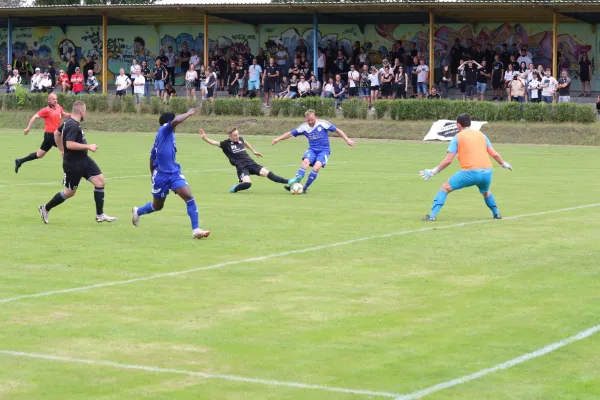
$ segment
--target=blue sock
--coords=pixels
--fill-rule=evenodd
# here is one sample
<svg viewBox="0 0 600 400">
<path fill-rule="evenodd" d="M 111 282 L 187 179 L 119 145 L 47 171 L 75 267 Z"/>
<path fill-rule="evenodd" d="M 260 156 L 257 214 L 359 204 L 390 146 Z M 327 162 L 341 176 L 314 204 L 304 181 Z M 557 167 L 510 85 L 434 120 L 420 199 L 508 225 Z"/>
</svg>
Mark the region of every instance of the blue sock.
<svg viewBox="0 0 600 400">
<path fill-rule="evenodd" d="M 307 190 L 308 188 L 314 181 L 318 176 L 318 172 L 317 172 L 313 170 L 310 173 L 306 183 L 304 187 L 304 190 Z"/>
<path fill-rule="evenodd" d="M 305 175 L 306 169 L 301 167 L 298 171 L 296 175 L 301 177 L 303 179 Z"/>
<path fill-rule="evenodd" d="M 440 190 L 437 194 L 433 201 L 432 208 L 430 214 L 431 217 L 436 217 L 439 212 L 445 203 L 448 194 L 444 191 Z"/>
<path fill-rule="evenodd" d="M 138 209 L 138 214 L 139 216 L 152 213 L 155 212 L 155 211 L 152 205 L 152 202 L 148 203 Z"/>
<path fill-rule="evenodd" d="M 486 198 L 484 198 L 486 205 L 489 207 L 493 214 L 493 216 L 497 216 L 499 213 L 494 197 L 491 193 L 490 196 Z"/>
<path fill-rule="evenodd" d="M 192 228 L 193 230 L 199 228 L 199 215 L 197 206 L 194 198 L 190 199 L 192 200 L 186 201 L 187 209 L 187 211 L 191 221 Z"/>
</svg>

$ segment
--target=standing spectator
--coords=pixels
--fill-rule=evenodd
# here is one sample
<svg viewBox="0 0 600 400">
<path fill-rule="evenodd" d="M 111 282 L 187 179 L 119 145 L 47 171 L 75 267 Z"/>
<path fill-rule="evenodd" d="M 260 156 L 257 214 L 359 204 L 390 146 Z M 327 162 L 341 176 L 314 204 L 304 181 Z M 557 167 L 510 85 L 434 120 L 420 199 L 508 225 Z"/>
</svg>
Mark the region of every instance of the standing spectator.
<svg viewBox="0 0 600 400">
<path fill-rule="evenodd" d="M 160 60 L 161 61 L 161 65 L 166 69 L 166 65 L 167 67 L 169 61 L 169 57 L 166 56 L 164 49 L 160 49 L 159 54 L 156 59 Z"/>
<path fill-rule="evenodd" d="M 335 60 L 337 56 L 337 50 L 333 43 L 332 39 L 328 39 L 327 44 L 327 46 L 325 50 L 326 60 L 326 72 L 328 72 L 329 76 L 329 77 L 333 78 L 333 74 L 335 73 Z"/>
<path fill-rule="evenodd" d="M 550 104 L 553 102 L 555 93 L 556 91 L 556 87 L 558 83 L 555 78 L 551 74 L 551 69 L 547 68 L 545 72 L 545 76 L 542 80 L 542 85 L 541 83 L 542 91 L 542 99 L 545 103 Z"/>
<path fill-rule="evenodd" d="M 309 60 L 305 60 L 303 64 L 302 63 L 301 61 L 300 66 L 300 70 L 301 74 L 304 74 L 308 81 L 309 78 L 312 73 L 312 72 Z"/>
<path fill-rule="evenodd" d="M 216 73 L 218 81 L 218 83 L 215 88 L 219 90 L 225 90 L 226 73 L 228 64 L 225 56 L 222 49 L 218 49 L 217 55 L 217 59 L 212 61 L 211 65 L 213 69 L 213 73 Z"/>
<path fill-rule="evenodd" d="M 253 97 L 259 96 L 260 88 L 261 78 L 263 71 L 262 67 L 258 63 L 258 59 L 253 57 L 252 63 L 249 67 L 248 72 L 248 88 L 249 94 Z"/>
<path fill-rule="evenodd" d="M 212 102 L 214 99 L 214 93 L 217 83 L 217 76 L 212 66 L 210 66 L 207 70 L 207 77 L 205 83 L 206 89 L 206 93 L 205 98 Z"/>
<path fill-rule="evenodd" d="M 197 85 L 196 90 L 199 90 L 201 94 L 201 101 L 206 98 L 206 94 L 207 90 L 206 89 L 207 75 L 207 71 L 204 66 L 205 65 L 202 65 L 199 72 L 197 71 L 196 70 L 197 76 Z M 216 74 L 213 73 L 215 78 L 215 88 L 216 86 L 217 78 Z M 195 95 L 193 99 L 196 99 Z"/>
<path fill-rule="evenodd" d="M 96 77 L 94 76 L 94 72 L 92 69 L 88 69 L 88 73 L 85 84 L 85 90 L 86 94 L 95 94 L 97 90 L 98 86 L 98 81 Z"/>
<path fill-rule="evenodd" d="M 119 75 L 117 76 L 115 80 L 116 88 L 116 95 L 119 96 L 124 96 L 127 94 L 127 90 L 131 85 L 132 83 L 130 79 L 125 73 L 123 68 L 122 67 L 119 71 Z"/>
<path fill-rule="evenodd" d="M 336 74 L 336 79 L 333 85 L 334 89 L 334 101 L 337 109 L 341 106 L 341 102 L 343 101 L 346 89 L 346 86 L 344 82 L 341 78 L 341 74 Z"/>
<path fill-rule="evenodd" d="M 410 98 L 415 98 L 417 93 L 418 79 L 418 73 L 416 67 L 419 63 L 419 61 L 417 57 L 413 57 L 412 65 L 416 66 L 414 67 L 407 67 L 412 70 L 412 74 L 410 74 L 411 80 L 411 84 L 412 94 Z"/>
<path fill-rule="evenodd" d="M 300 61 L 297 57 L 293 60 L 293 64 L 291 68 L 289 68 L 288 73 L 288 78 L 291 78 L 292 76 L 296 76 L 298 79 L 301 72 L 300 69 L 301 69 L 300 65 Z"/>
<path fill-rule="evenodd" d="M 451 63 L 450 62 L 451 68 L 451 72 L 454 78 L 452 81 L 453 84 L 452 87 L 459 84 L 458 75 L 458 68 L 461 63 L 462 58 L 464 50 L 460 43 L 460 39 L 456 38 L 453 46 L 450 51 Z M 410 75 L 412 71 L 409 68 L 407 71 Z"/>
<path fill-rule="evenodd" d="M 510 83 L 513 79 L 516 71 L 514 71 L 513 64 L 509 63 L 504 75 L 504 82 L 506 90 L 507 96 L 508 101 L 511 101 L 511 97 L 510 93 L 511 93 Z"/>
<path fill-rule="evenodd" d="M 381 93 L 383 98 L 387 99 L 391 99 L 392 97 L 392 84 L 394 77 L 390 70 L 389 64 L 384 67 L 384 72 L 382 76 L 381 77 Z"/>
<path fill-rule="evenodd" d="M 136 59 L 132 59 L 132 64 L 130 67 L 130 72 L 129 76 L 132 83 L 134 82 L 138 74 L 141 73 L 141 68 L 138 64 Z M 134 92 L 135 87 L 134 89 L 133 83 L 131 86 L 131 92 L 133 96 Z"/>
<path fill-rule="evenodd" d="M 591 95 L 591 81 L 590 83 L 592 72 L 592 67 L 591 63 L 588 58 L 588 54 L 585 52 L 583 52 L 579 64 L 579 70 L 581 82 L 581 93 L 579 97 L 585 97 L 583 96 L 590 97 Z M 589 94 L 585 95 L 585 91 L 586 85 L 588 88 L 588 93 Z"/>
<path fill-rule="evenodd" d="M 416 68 L 417 74 L 417 86 L 418 98 L 421 99 L 428 94 L 428 90 L 429 68 L 425 63 L 425 59 L 421 57 L 420 61 L 420 65 Z"/>
<path fill-rule="evenodd" d="M 231 60 L 231 66 L 229 70 L 228 87 L 229 85 L 229 95 L 232 96 L 239 97 L 239 87 L 238 80 L 239 76 L 238 75 L 237 66 L 235 60 Z"/>
<path fill-rule="evenodd" d="M 14 68 L 19 70 L 19 76 L 21 76 L 23 80 L 24 78 L 23 84 L 27 84 L 33 72 L 31 64 L 27 60 L 26 56 L 22 56 L 21 61 L 15 59 Z"/>
<path fill-rule="evenodd" d="M 492 100 L 494 101 L 498 100 L 503 102 L 503 90 L 504 68 L 504 64 L 500 60 L 500 55 L 497 54 L 494 56 L 495 60 L 492 65 L 492 82 L 493 94 L 494 96 Z"/>
<path fill-rule="evenodd" d="M 491 78 L 491 74 L 488 71 L 487 64 L 487 60 L 483 59 L 478 69 L 477 82 L 477 93 L 479 96 L 479 101 L 484 101 L 485 97 L 485 94 L 487 86 L 487 80 Z"/>
<path fill-rule="evenodd" d="M 197 81 L 199 80 L 198 74 L 194 68 L 194 64 L 189 64 L 188 69 L 186 72 L 185 78 L 186 98 L 189 100 L 191 97 L 195 101 L 197 100 L 196 95 L 196 89 L 198 85 Z"/>
<path fill-rule="evenodd" d="M 66 72 L 68 76 L 69 82 L 71 82 L 71 77 L 75 74 L 76 68 L 80 67 L 79 66 L 75 57 L 76 56 L 72 56 L 67 64 L 66 68 Z"/>
<path fill-rule="evenodd" d="M 4 73 L 2 79 L 3 83 L 4 82 L 11 77 L 12 77 L 12 71 L 13 69 L 11 64 L 7 64 L 5 70 L 3 71 Z"/>
<path fill-rule="evenodd" d="M 310 83 L 306 81 L 306 77 L 303 75 L 300 76 L 300 81 L 298 84 L 298 94 L 300 98 L 307 97 L 310 95 Z"/>
<path fill-rule="evenodd" d="M 444 99 L 448 99 L 448 94 L 449 84 L 452 80 L 452 76 L 449 65 L 445 65 L 443 68 L 441 81 L 440 84 L 441 97 Z"/>
<path fill-rule="evenodd" d="M 275 56 L 275 60 L 280 70 L 280 77 L 282 77 L 287 74 L 287 67 L 288 63 L 289 55 L 286 48 L 284 47 L 283 43 L 279 43 L 278 48 L 278 50 Z"/>
<path fill-rule="evenodd" d="M 175 85 L 175 64 L 178 58 L 176 54 L 173 51 L 173 47 L 169 46 L 167 51 L 165 55 L 168 61 L 167 62 L 167 68 L 168 75 L 166 79 L 166 80 L 170 81 L 172 85 Z"/>
<path fill-rule="evenodd" d="M 317 69 L 317 79 L 319 82 L 323 82 L 323 76 L 326 64 L 326 58 L 322 48 L 318 48 Z"/>
<path fill-rule="evenodd" d="M 52 93 L 54 86 L 50 78 L 48 71 L 45 70 L 43 74 L 42 75 L 42 79 L 40 82 L 40 88 L 43 93 Z"/>
<path fill-rule="evenodd" d="M 92 58 L 88 56 L 85 60 L 86 61 L 84 65 L 83 66 L 83 74 L 86 78 L 87 77 L 89 76 L 88 71 L 92 70 L 92 72 L 95 76 L 96 68 L 96 64 Z"/>
<path fill-rule="evenodd" d="M 349 99 L 350 98 L 351 99 L 358 96 L 358 90 L 360 83 L 360 75 L 358 71 L 356 70 L 355 65 L 351 65 L 348 74 Z"/>
<path fill-rule="evenodd" d="M 263 71 L 265 69 L 268 63 L 268 59 L 265 54 L 264 51 L 263 47 L 259 48 L 258 53 L 256 57 L 257 61 L 257 65 L 259 65 Z"/>
<path fill-rule="evenodd" d="M 343 79 L 347 79 L 349 69 L 348 68 L 348 64 L 346 58 L 343 53 L 342 50 L 338 50 L 337 53 L 337 57 L 334 62 L 335 68 L 336 73 L 340 75 Z"/>
<path fill-rule="evenodd" d="M 40 68 L 36 68 L 35 71 L 34 75 L 32 75 L 31 80 L 31 90 L 29 90 L 33 93 L 37 93 L 41 92 L 40 83 L 42 79 L 42 76 L 40 72 Z"/>
<path fill-rule="evenodd" d="M 530 88 L 529 90 L 530 82 L 532 81 L 533 77 L 533 73 L 535 72 L 533 63 L 530 63 L 527 70 L 524 75 L 524 79 L 526 84 L 527 89 L 525 94 L 527 102 L 531 101 L 532 92 Z M 522 76 L 523 78 L 523 73 Z"/>
<path fill-rule="evenodd" d="M 395 99 L 401 98 L 406 99 L 407 95 L 408 83 L 408 76 L 403 67 L 399 66 L 395 75 L 394 78 L 397 86 L 397 90 L 395 94 Z"/>
<path fill-rule="evenodd" d="M 265 98 L 265 107 L 269 107 L 270 103 L 269 101 L 271 96 L 275 94 L 276 88 L 279 78 L 280 73 L 278 68 L 273 57 L 271 57 L 267 66 L 263 74 L 262 82 L 264 90 Z"/>
<path fill-rule="evenodd" d="M 525 84 L 524 80 L 521 77 L 519 72 L 515 72 L 513 79 L 510 82 L 507 90 L 509 91 L 509 99 L 512 99 L 512 101 L 516 101 L 522 104 L 524 100 Z"/>
<path fill-rule="evenodd" d="M 418 51 L 414 42 L 410 42 L 409 47 L 409 51 L 407 55 L 407 63 L 406 61 L 407 73 L 410 71 L 412 72 L 411 68 L 416 68 L 418 65 L 418 55 L 419 57 Z M 415 56 L 417 59 L 417 61 L 415 61 Z"/>
<path fill-rule="evenodd" d="M 531 52 L 528 49 L 528 45 L 526 44 L 522 44 L 521 47 L 522 50 L 525 50 L 526 55 L 529 59 L 533 60 L 533 56 Z"/>
<path fill-rule="evenodd" d="M 52 59 L 48 60 L 48 66 L 46 70 L 48 71 L 48 76 L 50 79 L 52 84 L 52 88 L 54 88 L 56 85 L 56 71 L 53 65 L 53 61 L 51 60 Z"/>
<path fill-rule="evenodd" d="M 375 66 L 371 66 L 371 72 L 369 75 L 370 84 L 371 104 L 372 105 L 377 99 L 380 87 L 379 74 L 379 72 Z"/>
<path fill-rule="evenodd" d="M 392 56 L 394 59 L 397 58 L 403 62 L 404 62 L 405 58 L 405 51 L 403 47 L 402 42 L 401 40 L 398 40 L 393 44 L 392 49 Z"/>
<path fill-rule="evenodd" d="M 188 48 L 188 47 L 187 43 L 184 43 L 182 47 L 183 47 L 179 54 L 180 66 L 182 73 L 185 74 L 189 71 L 190 67 L 190 59 L 192 55 Z"/>
<path fill-rule="evenodd" d="M 134 81 L 133 82 L 134 93 L 136 97 L 136 104 L 140 104 L 140 101 L 141 97 L 145 96 L 147 98 L 146 80 L 144 76 L 143 71 L 140 71 L 140 73 L 136 75 L 136 77 Z M 143 60 L 142 64 L 145 62 Z"/>
<path fill-rule="evenodd" d="M 360 84 L 359 95 L 362 99 L 366 101 L 370 109 L 371 104 L 370 97 L 370 85 L 369 72 L 369 68 L 367 64 L 363 64 L 362 69 L 360 73 Z"/>
<path fill-rule="evenodd" d="M 76 95 L 84 93 L 84 77 L 80 72 L 80 68 L 78 65 L 75 69 L 75 73 L 71 76 L 72 92 L 72 93 Z"/>
<path fill-rule="evenodd" d="M 355 41 L 352 48 L 352 55 L 350 60 L 349 61 L 350 64 L 359 65 L 359 56 L 361 52 L 361 46 L 359 41 Z"/>
<path fill-rule="evenodd" d="M 534 70 L 531 74 L 532 77 L 528 84 L 527 88 L 529 92 L 529 101 L 533 103 L 537 103 L 540 102 L 540 97 L 541 97 L 539 89 L 541 84 L 537 70 Z"/>
<path fill-rule="evenodd" d="M 516 57 L 513 55 L 511 55 L 510 58 L 510 62 L 512 65 L 515 72 L 519 71 L 520 67 L 520 64 L 516 61 Z"/>
<path fill-rule="evenodd" d="M 202 66 L 202 62 L 195 49 L 191 49 L 191 56 L 189 60 L 189 63 L 193 65 L 196 72 L 199 77 L 200 67 Z"/>
<path fill-rule="evenodd" d="M 558 86 L 557 84 L 559 98 L 558 99 L 558 103 L 566 102 L 570 102 L 570 85 L 571 81 L 568 75 L 567 70 L 561 70 L 561 76 L 558 81 Z"/>
<path fill-rule="evenodd" d="M 155 60 L 154 77 L 155 89 L 159 98 L 162 98 L 164 93 L 165 88 L 165 84 L 169 74 L 167 69 L 163 66 L 159 57 Z"/>
<path fill-rule="evenodd" d="M 441 97 L 437 90 L 436 86 L 434 86 L 431 88 L 431 92 L 427 97 L 428 100 L 437 100 L 441 99 Z"/>
<path fill-rule="evenodd" d="M 7 93 L 14 93 L 17 86 L 21 85 L 21 75 L 20 77 L 19 72 L 17 69 L 13 69 L 12 74 L 5 82 L 5 84 L 7 87 Z"/>
<path fill-rule="evenodd" d="M 443 60 L 442 54 L 440 50 L 436 50 L 438 51 L 435 51 L 434 64 L 434 82 L 437 86 L 440 83 L 442 74 L 442 58 Z"/>
<path fill-rule="evenodd" d="M 245 66 L 244 65 L 244 60 L 242 55 L 238 56 L 238 63 L 236 67 L 237 76 L 237 80 L 239 87 L 239 96 L 237 97 L 244 97 L 245 91 L 245 85 L 247 77 L 247 70 Z"/>
<path fill-rule="evenodd" d="M 70 90 L 71 86 L 69 78 L 63 69 L 59 70 L 59 73 L 56 86 L 60 86 L 63 93 L 68 93 Z"/>
<path fill-rule="evenodd" d="M 466 83 L 466 100 L 473 100 L 476 98 L 477 92 L 478 72 L 478 68 L 481 68 L 482 66 L 473 60 L 469 60 L 462 63 L 458 68 L 459 70 L 463 70 Z"/>
<path fill-rule="evenodd" d="M 500 55 L 500 61 L 502 62 L 505 72 L 508 68 L 508 64 L 510 63 L 510 58 L 511 54 L 508 49 L 508 45 L 504 42 L 502 45 L 502 51 Z"/>
<path fill-rule="evenodd" d="M 152 72 L 148 66 L 146 61 L 145 59 L 142 63 L 141 75 L 143 76 L 145 81 L 144 90 L 144 97 L 146 98 L 146 102 L 149 103 L 149 98 L 150 94 L 149 94 L 151 79 L 152 81 L 153 76 Z"/>
<path fill-rule="evenodd" d="M 532 59 L 528 56 L 527 57 L 527 52 L 525 48 L 521 49 L 521 55 L 518 57 L 517 61 L 519 64 L 525 63 L 526 66 L 532 63 Z"/>
</svg>

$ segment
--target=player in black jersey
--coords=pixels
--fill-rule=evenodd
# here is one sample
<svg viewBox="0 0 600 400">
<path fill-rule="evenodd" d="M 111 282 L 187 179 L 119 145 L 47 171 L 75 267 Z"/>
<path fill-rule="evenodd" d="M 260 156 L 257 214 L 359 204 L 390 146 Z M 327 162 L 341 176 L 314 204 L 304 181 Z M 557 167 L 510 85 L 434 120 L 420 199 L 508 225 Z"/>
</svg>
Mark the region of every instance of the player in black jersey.
<svg viewBox="0 0 600 400">
<path fill-rule="evenodd" d="M 228 139 L 220 142 L 208 138 L 202 128 L 198 131 L 203 140 L 212 145 L 219 147 L 227 157 L 232 166 L 236 166 L 239 183 L 235 185 L 229 190 L 232 194 L 240 191 L 249 189 L 251 185 L 250 175 L 256 175 L 266 177 L 274 182 L 289 185 L 296 183 L 295 178 L 289 180 L 276 175 L 254 161 L 247 153 L 246 148 L 250 150 L 256 157 L 262 157 L 262 154 L 254 150 L 251 145 L 240 136 L 236 127 L 228 128 Z"/>
<path fill-rule="evenodd" d="M 73 104 L 71 116 L 63 122 L 55 133 L 55 141 L 57 146 L 64 155 L 63 160 L 64 182 L 65 189 L 54 196 L 47 204 L 39 206 L 39 212 L 44 223 L 48 225 L 48 215 L 51 209 L 61 204 L 66 200 L 74 196 L 82 177 L 94 185 L 94 198 L 96 205 L 96 222 L 112 222 L 117 219 L 106 215 L 103 210 L 104 202 L 104 193 L 105 179 L 100 169 L 93 159 L 88 156 L 88 150 L 95 152 L 99 149 L 96 144 L 87 144 L 86 137 L 79 124 L 85 119 L 86 107 L 84 101 L 78 101 Z"/>
</svg>

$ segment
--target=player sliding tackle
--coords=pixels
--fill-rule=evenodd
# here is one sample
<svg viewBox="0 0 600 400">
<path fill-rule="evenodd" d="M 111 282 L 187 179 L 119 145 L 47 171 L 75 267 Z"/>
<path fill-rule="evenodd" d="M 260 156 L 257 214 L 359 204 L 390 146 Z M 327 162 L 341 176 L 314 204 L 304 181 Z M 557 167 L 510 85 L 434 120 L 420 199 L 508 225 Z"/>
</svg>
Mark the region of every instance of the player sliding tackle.
<svg viewBox="0 0 600 400">
<path fill-rule="evenodd" d="M 211 231 L 205 231 L 199 228 L 199 217 L 197 205 L 186 180 L 182 174 L 180 165 L 176 161 L 176 141 L 174 133 L 176 127 L 190 117 L 195 114 L 195 109 L 190 109 L 187 113 L 176 116 L 172 113 L 163 113 L 159 119 L 160 127 L 156 135 L 155 141 L 150 154 L 150 168 L 152 179 L 152 189 L 153 201 L 140 207 L 133 207 L 132 212 L 132 222 L 135 227 L 139 226 L 140 216 L 162 210 L 167 196 L 170 190 L 180 196 L 186 203 L 187 211 L 191 221 L 192 231 L 192 238 L 197 239 L 207 238 Z"/>
<path fill-rule="evenodd" d="M 309 187 L 318 176 L 319 170 L 326 166 L 330 153 L 330 144 L 328 132 L 334 132 L 344 139 L 349 146 L 355 146 L 355 142 L 347 137 L 344 132 L 327 121 L 323 120 L 317 120 L 315 111 L 308 109 L 305 114 L 305 122 L 297 128 L 273 140 L 272 143 L 274 145 L 283 140 L 302 135 L 306 136 L 309 142 L 309 148 L 304 154 L 301 166 L 297 173 L 296 177 L 289 182 L 295 183 L 299 182 L 305 177 L 306 169 L 310 166 L 314 168 L 310 173 L 302 193 L 306 194 Z M 290 186 L 285 186 L 286 190 L 290 191 Z"/>
<path fill-rule="evenodd" d="M 251 187 L 251 182 L 250 175 L 258 175 L 269 179 L 274 182 L 278 183 L 291 185 L 297 181 L 294 179 L 286 179 L 276 175 L 254 161 L 248 154 L 246 150 L 247 148 L 256 156 L 260 158 L 262 154 L 254 150 L 252 146 L 240 136 L 236 127 L 228 128 L 228 139 L 220 142 L 208 138 L 202 129 L 199 130 L 199 134 L 204 141 L 212 145 L 220 148 L 229 160 L 230 164 L 236 167 L 239 184 L 234 185 L 229 191 L 231 193 L 247 190 Z"/>
<path fill-rule="evenodd" d="M 430 214 L 424 217 L 423 221 L 435 221 L 437 215 L 443 206 L 449 193 L 453 191 L 472 186 L 477 186 L 484 199 L 486 204 L 492 212 L 495 219 L 502 219 L 490 189 L 492 178 L 492 166 L 488 154 L 503 167 L 512 171 L 512 166 L 503 160 L 499 153 L 495 150 L 486 135 L 481 132 L 470 129 L 471 119 L 468 114 L 462 114 L 457 117 L 457 125 L 459 133 L 453 137 L 448 148 L 446 157 L 436 168 L 421 171 L 420 175 L 423 179 L 428 180 L 443 170 L 451 164 L 457 154 L 462 170 L 456 173 L 442 185 L 434 200 Z"/>
</svg>

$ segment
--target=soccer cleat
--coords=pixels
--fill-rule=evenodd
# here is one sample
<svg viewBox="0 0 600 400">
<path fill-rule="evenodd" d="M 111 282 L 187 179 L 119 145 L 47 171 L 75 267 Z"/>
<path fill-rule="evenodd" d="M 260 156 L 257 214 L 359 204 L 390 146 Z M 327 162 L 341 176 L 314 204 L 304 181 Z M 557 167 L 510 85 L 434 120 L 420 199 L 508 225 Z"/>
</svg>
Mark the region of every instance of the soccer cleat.
<svg viewBox="0 0 600 400">
<path fill-rule="evenodd" d="M 289 180 L 288 179 L 287 185 L 291 186 L 296 183 L 299 183 L 302 179 L 302 177 L 298 175 L 295 176 L 295 177 Z"/>
<path fill-rule="evenodd" d="M 133 207 L 132 210 L 132 224 L 136 227 L 140 226 L 139 225 L 140 217 L 138 214 L 138 207 Z"/>
<path fill-rule="evenodd" d="M 284 189 L 288 191 L 288 193 L 291 189 L 291 185 L 286 185 L 285 187 L 284 185 Z"/>
<path fill-rule="evenodd" d="M 492 217 L 495 219 L 501 220 L 502 218 L 503 217 L 499 214 L 495 215 Z"/>
<path fill-rule="evenodd" d="M 18 172 L 22 164 L 20 163 L 18 159 L 15 159 L 15 173 L 19 173 Z"/>
<path fill-rule="evenodd" d="M 44 224 L 48 224 L 48 211 L 46 211 L 45 206 L 46 205 L 40 205 L 38 209 L 41 216 L 42 220 L 44 223 Z"/>
<path fill-rule="evenodd" d="M 112 222 L 116 221 L 117 218 L 115 217 L 111 217 L 103 213 L 104 214 L 98 215 L 96 217 L 96 221 L 97 223 L 106 222 Z"/>
<path fill-rule="evenodd" d="M 238 185 L 239 184 L 235 184 L 230 190 L 229 188 L 229 193 L 236 193 L 236 191 L 235 190 Z"/>
<path fill-rule="evenodd" d="M 424 221 L 429 221 L 433 222 L 436 221 L 436 217 L 433 217 L 429 215 L 427 215 L 421 219 Z"/>
<path fill-rule="evenodd" d="M 192 235 L 194 239 L 199 239 L 208 238 L 211 232 L 209 231 L 205 231 L 199 228 L 193 230 L 193 235 Z"/>
<path fill-rule="evenodd" d="M 284 185 L 284 189 L 289 192 L 290 190 L 291 192 L 291 187 L 290 185 L 286 185 L 285 187 Z M 298 194 L 307 194 L 307 190 L 306 189 L 302 189 L 304 190 L 300 193 Z"/>
</svg>

